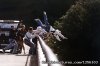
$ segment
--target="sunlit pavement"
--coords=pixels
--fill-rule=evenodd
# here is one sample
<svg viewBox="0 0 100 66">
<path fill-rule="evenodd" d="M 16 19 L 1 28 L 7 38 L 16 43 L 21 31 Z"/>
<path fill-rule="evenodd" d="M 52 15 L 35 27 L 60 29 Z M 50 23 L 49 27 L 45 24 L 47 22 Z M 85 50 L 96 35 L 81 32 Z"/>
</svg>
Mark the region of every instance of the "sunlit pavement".
<svg viewBox="0 0 100 66">
<path fill-rule="evenodd" d="M 25 66 L 25 65 L 27 61 L 28 53 L 29 47 L 25 45 L 25 50 L 26 54 L 25 55 L 22 50 L 22 53 L 23 54 L 12 54 L 8 53 L 2 54 L 4 53 L 0 53 L 0 66 Z M 1 49 L 0 51 L 2 51 Z"/>
</svg>

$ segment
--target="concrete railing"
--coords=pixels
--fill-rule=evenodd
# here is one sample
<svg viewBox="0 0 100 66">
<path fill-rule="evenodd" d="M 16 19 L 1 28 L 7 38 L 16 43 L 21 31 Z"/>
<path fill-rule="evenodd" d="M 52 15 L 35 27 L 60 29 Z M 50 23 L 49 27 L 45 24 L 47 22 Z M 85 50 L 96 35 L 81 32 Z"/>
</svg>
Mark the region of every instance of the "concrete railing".
<svg viewBox="0 0 100 66">
<path fill-rule="evenodd" d="M 48 66 L 48 64 L 46 64 L 42 63 L 46 61 L 46 60 L 45 56 L 41 47 L 39 41 L 37 43 L 37 50 L 38 48 L 37 52 L 38 62 L 38 66 Z"/>
<path fill-rule="evenodd" d="M 57 57 L 50 48 L 44 41 L 40 36 L 38 36 L 39 40 L 37 43 L 37 47 L 38 61 L 38 66 L 62 66 L 59 61 Z"/>
</svg>

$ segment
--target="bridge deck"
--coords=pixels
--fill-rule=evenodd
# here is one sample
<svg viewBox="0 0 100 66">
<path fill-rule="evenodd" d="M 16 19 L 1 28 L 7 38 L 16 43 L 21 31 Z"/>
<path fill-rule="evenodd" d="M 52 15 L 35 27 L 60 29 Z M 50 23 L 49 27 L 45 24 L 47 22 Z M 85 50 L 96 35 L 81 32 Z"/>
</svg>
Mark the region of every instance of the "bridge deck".
<svg viewBox="0 0 100 66">
<path fill-rule="evenodd" d="M 33 63 L 36 61 L 37 60 L 33 58 L 37 58 L 34 56 L 28 56 L 28 53 L 29 47 L 25 45 L 26 53 L 27 54 L 23 54 L 23 51 L 22 54 L 16 54 L 4 53 L 6 54 L 0 53 L 0 66 L 30 66 L 30 60 L 35 61 L 33 62 L 31 62 L 31 66 L 35 64 L 37 63 Z M 1 49 L 0 51 L 2 51 Z M 32 59 L 30 59 L 31 57 Z M 37 65 L 35 65 L 35 66 L 36 66 Z"/>
</svg>

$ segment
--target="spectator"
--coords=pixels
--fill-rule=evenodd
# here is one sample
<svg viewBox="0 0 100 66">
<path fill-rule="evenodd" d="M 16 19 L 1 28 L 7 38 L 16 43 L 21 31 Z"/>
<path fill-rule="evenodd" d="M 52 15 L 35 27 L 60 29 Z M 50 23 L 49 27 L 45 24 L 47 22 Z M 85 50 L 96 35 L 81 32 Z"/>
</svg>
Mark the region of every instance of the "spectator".
<svg viewBox="0 0 100 66">
<path fill-rule="evenodd" d="M 23 25 L 23 23 L 21 21 L 18 25 L 17 30 L 21 30 L 21 29 Z"/>
<path fill-rule="evenodd" d="M 35 49 L 36 50 L 35 46 L 36 40 L 35 43 L 31 41 L 33 40 L 31 39 L 37 39 L 37 35 L 35 34 L 33 34 L 33 29 L 34 28 L 30 27 L 24 38 L 24 40 L 25 44 L 29 46 L 30 47 L 29 54 L 33 54 L 32 55 L 36 53 Z"/>
<path fill-rule="evenodd" d="M 21 53 L 23 48 L 24 52 L 25 55 L 25 48 L 23 44 L 23 39 L 26 33 L 25 25 L 23 25 L 20 31 L 19 29 L 17 33 L 17 38 L 18 48 L 18 52 Z"/>
<path fill-rule="evenodd" d="M 3 47 L 3 51 L 5 54 L 5 50 L 11 49 L 13 47 L 12 53 L 15 54 L 17 53 L 18 43 L 17 45 L 16 38 L 16 31 L 14 27 L 15 26 L 11 26 L 10 34 L 9 38 L 11 38 L 9 40 L 10 44 L 8 44 L 4 49 Z"/>
</svg>

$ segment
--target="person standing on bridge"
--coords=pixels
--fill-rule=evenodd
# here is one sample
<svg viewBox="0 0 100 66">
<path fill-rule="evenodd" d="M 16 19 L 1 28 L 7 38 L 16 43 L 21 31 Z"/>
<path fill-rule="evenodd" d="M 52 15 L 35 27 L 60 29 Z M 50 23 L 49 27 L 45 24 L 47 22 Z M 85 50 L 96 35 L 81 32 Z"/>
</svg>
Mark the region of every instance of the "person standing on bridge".
<svg viewBox="0 0 100 66">
<path fill-rule="evenodd" d="M 22 52 L 22 48 L 23 50 L 25 55 L 25 48 L 23 43 L 23 39 L 26 33 L 25 25 L 22 25 L 21 29 L 17 31 L 17 38 L 18 48 L 18 52 L 21 53 Z"/>
<path fill-rule="evenodd" d="M 29 54 L 33 54 L 32 55 L 36 54 L 36 52 L 35 43 L 38 41 L 36 40 L 37 41 L 32 41 L 33 39 L 37 39 L 37 35 L 33 33 L 33 28 L 31 27 L 29 27 L 28 31 L 25 36 L 24 39 L 25 44 L 29 46 L 30 47 Z"/>
</svg>

